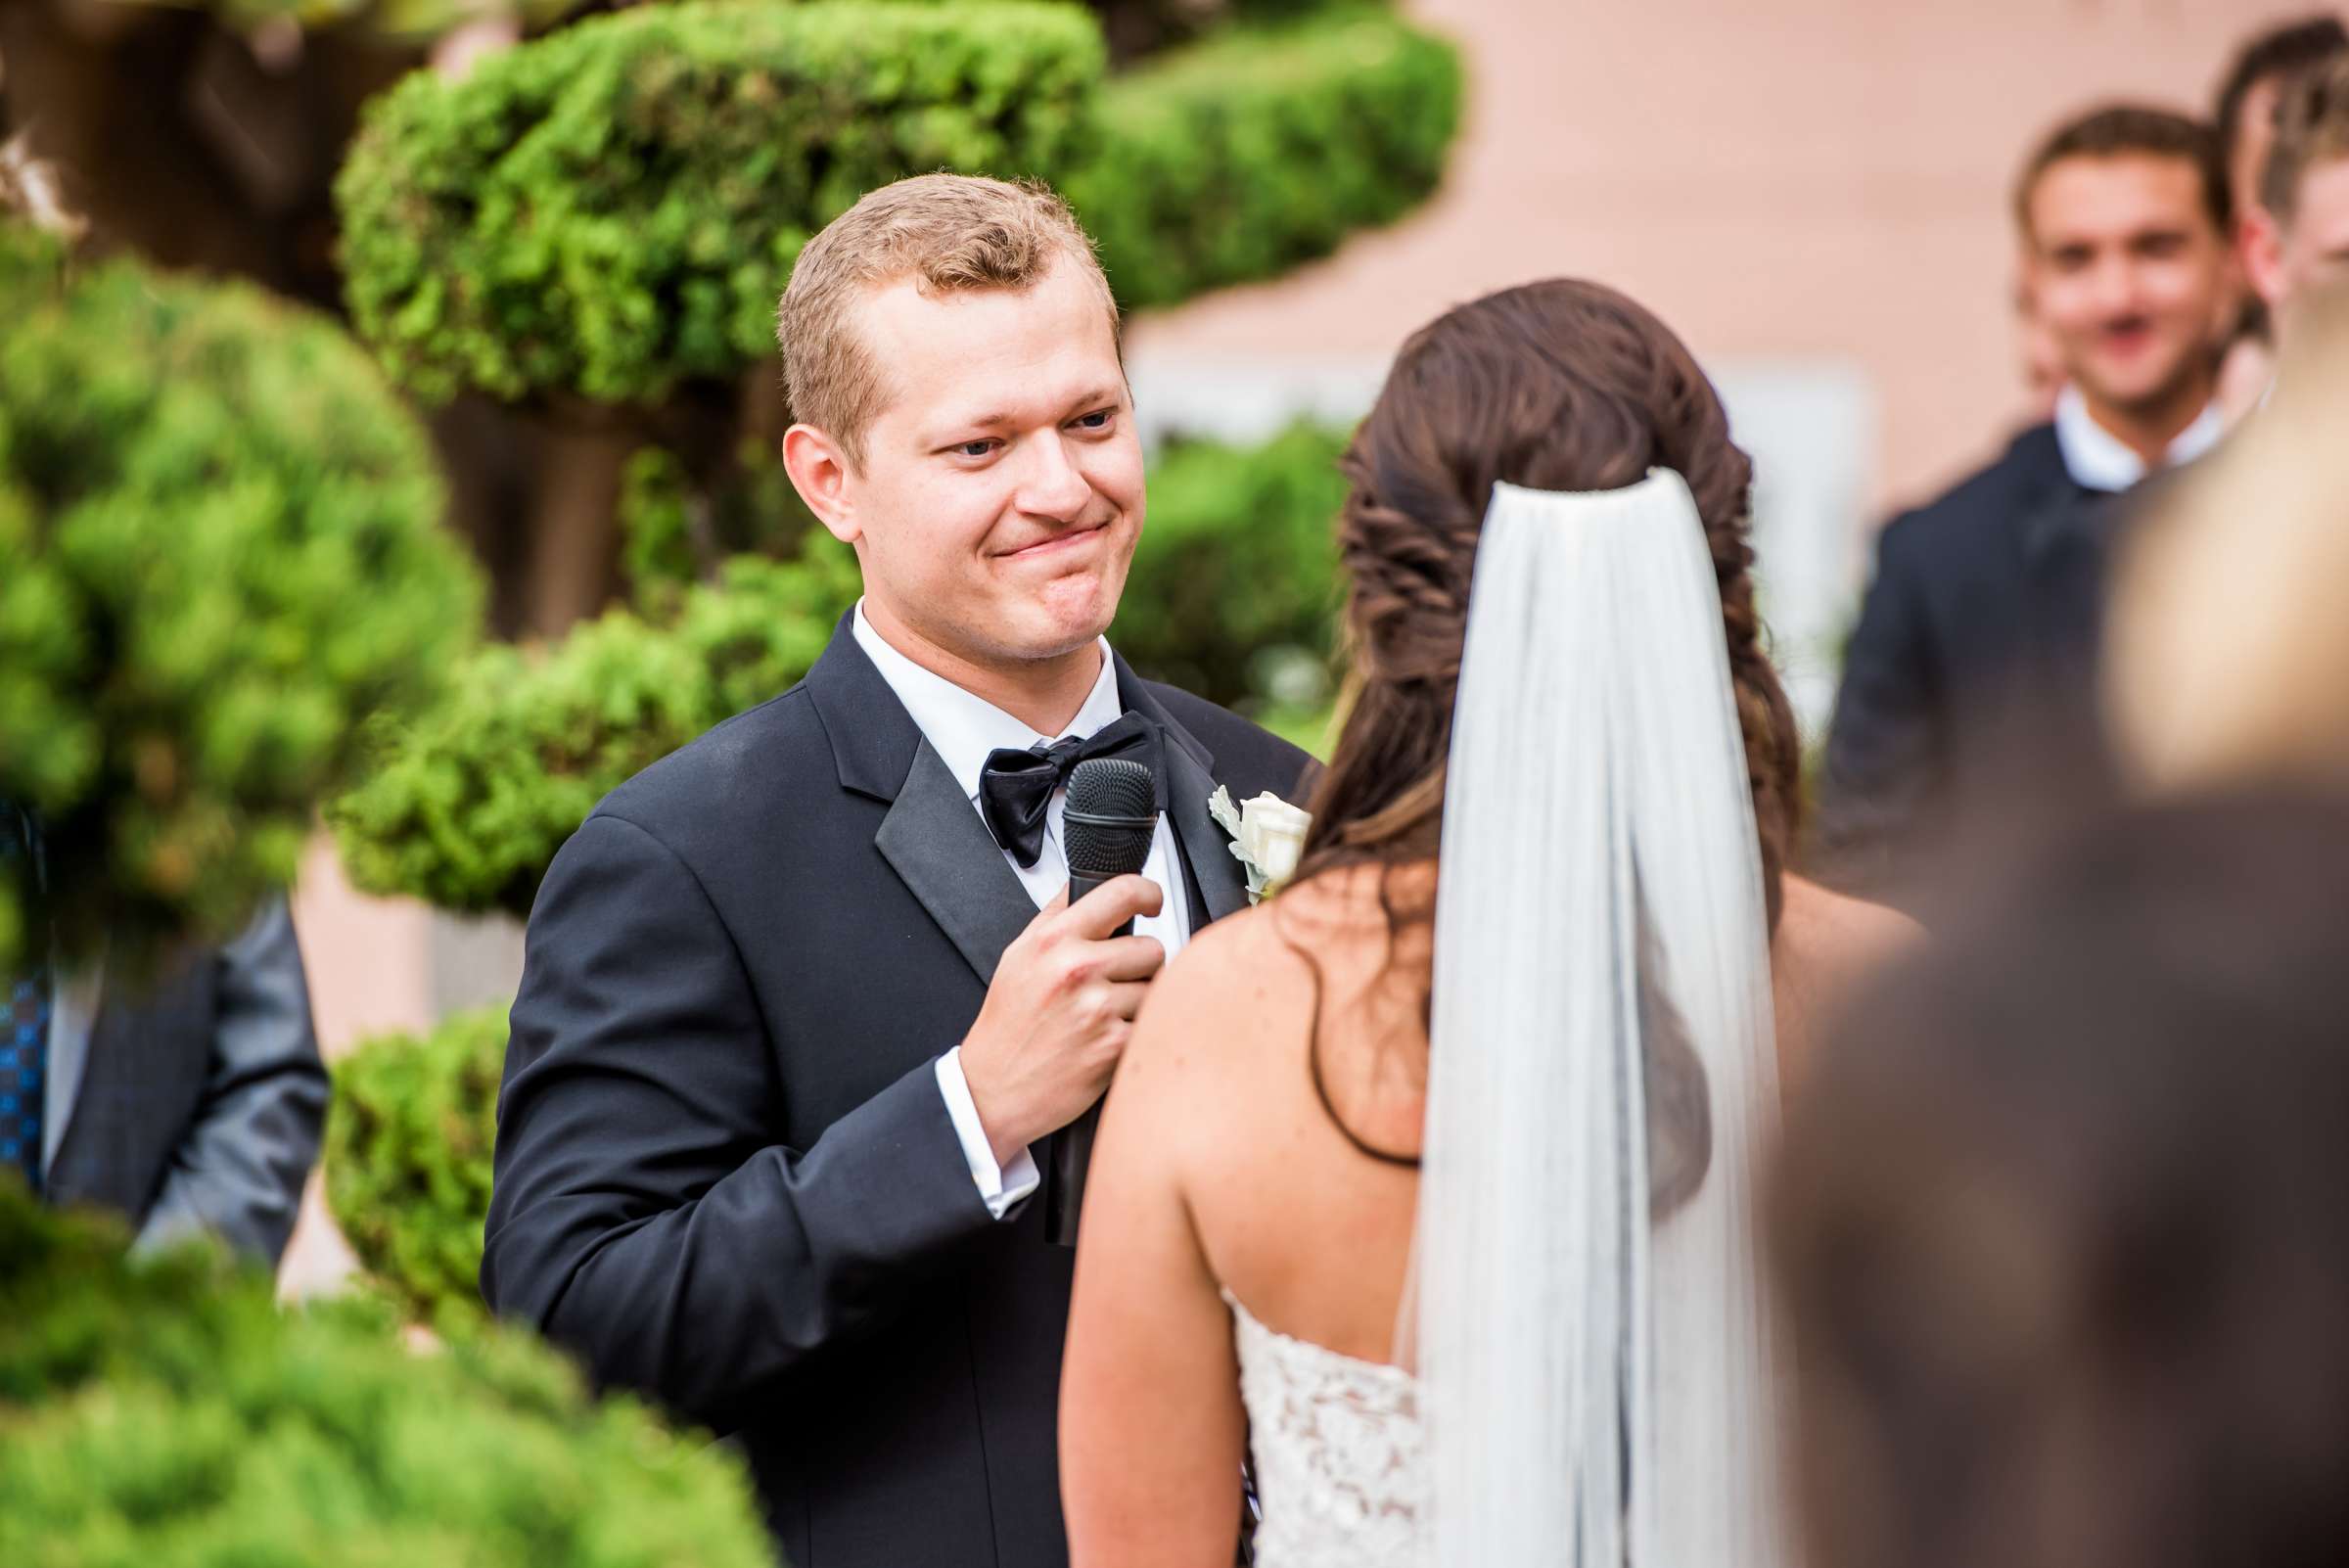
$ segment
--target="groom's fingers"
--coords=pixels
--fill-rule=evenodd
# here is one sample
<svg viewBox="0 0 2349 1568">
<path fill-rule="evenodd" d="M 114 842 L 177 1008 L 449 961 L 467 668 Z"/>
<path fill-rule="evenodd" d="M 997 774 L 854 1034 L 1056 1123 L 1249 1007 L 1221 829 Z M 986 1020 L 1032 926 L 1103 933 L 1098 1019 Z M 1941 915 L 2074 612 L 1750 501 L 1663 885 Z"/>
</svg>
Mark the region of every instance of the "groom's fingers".
<svg viewBox="0 0 2349 1568">
<path fill-rule="evenodd" d="M 1069 911 L 1074 932 L 1086 940 L 1097 941 L 1107 938 L 1133 917 L 1157 915 L 1163 906 L 1163 894 L 1156 884 L 1136 874 L 1116 877 L 1076 901 Z"/>
<path fill-rule="evenodd" d="M 1119 983 L 1145 982 L 1154 977 L 1164 965 L 1166 957 L 1164 946 L 1157 939 L 1142 935 L 1112 939 L 1102 944 L 1099 956 L 1101 979 Z"/>
<path fill-rule="evenodd" d="M 1129 1024 L 1136 1016 L 1149 991 L 1147 982 L 1128 982 L 1108 987 L 1116 1016 Z"/>
</svg>

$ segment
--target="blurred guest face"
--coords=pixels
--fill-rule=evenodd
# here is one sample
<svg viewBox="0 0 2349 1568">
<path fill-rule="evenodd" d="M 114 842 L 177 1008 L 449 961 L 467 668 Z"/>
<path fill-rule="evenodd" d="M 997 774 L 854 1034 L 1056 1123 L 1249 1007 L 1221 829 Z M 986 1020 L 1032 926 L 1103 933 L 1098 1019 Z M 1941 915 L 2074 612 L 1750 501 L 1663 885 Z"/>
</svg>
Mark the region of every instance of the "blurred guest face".
<svg viewBox="0 0 2349 1568">
<path fill-rule="evenodd" d="M 2286 226 L 2262 209 L 2246 218 L 2243 242 L 2244 263 L 2254 285 L 2275 312 L 2281 332 L 2289 333 L 2294 301 L 2307 298 L 2323 286 L 2349 277 L 2349 158 L 2337 158 L 2314 164 L 2300 178 L 2292 218 Z"/>
<path fill-rule="evenodd" d="M 1144 517 L 1143 464 L 1112 325 L 1100 292 L 1078 266 L 1061 261 L 1031 289 L 923 294 L 910 279 L 875 289 L 858 313 L 866 345 L 884 379 L 889 400 L 866 434 L 863 463 L 852 463 L 815 432 L 786 449 L 801 489 L 831 531 L 857 548 L 869 614 L 884 633 L 907 633 L 955 659 L 1001 673 L 1084 649 L 1107 628 L 1114 615 Z"/>
<path fill-rule="evenodd" d="M 2095 405 L 2138 417 L 2206 400 L 2213 367 L 2213 327 L 2234 276 L 2229 251 L 2209 213 L 2196 168 L 2185 159 L 2134 153 L 2062 159 L 2043 171 L 2029 197 L 2026 248 L 2027 281 L 2041 321 L 2053 340 L 2067 375 Z"/>
</svg>

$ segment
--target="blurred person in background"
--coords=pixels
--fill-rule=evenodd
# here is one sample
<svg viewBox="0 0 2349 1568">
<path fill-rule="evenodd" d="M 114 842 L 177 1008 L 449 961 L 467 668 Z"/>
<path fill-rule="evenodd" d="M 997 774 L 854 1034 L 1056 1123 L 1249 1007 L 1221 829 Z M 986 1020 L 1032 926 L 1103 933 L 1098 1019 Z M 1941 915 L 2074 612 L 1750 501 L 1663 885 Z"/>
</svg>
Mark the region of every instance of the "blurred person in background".
<svg viewBox="0 0 2349 1568">
<path fill-rule="evenodd" d="M 2279 774 L 2349 787 L 2349 620 L 2339 614 L 2339 585 L 2349 577 L 2349 280 L 2336 279 L 2278 297 L 2282 358 L 2272 395 L 2217 454 L 2174 484 L 2151 507 L 2118 560 L 2103 670 L 2111 726 L 2126 777 L 2137 788 L 2170 789 Z"/>
<path fill-rule="evenodd" d="M 2106 507 L 2082 502 L 2129 490 L 2149 473 L 2198 457 L 2219 439 L 2214 327 L 2238 276 L 2230 245 L 2230 200 L 2216 137 L 2203 123 L 2159 109 L 2125 106 L 2099 110 L 2057 127 L 2028 160 L 2014 193 L 2025 291 L 2059 355 L 2064 385 L 2050 421 L 2022 432 L 1996 462 L 1882 530 L 1876 571 L 1850 644 L 1827 747 L 1817 845 L 1823 873 L 1836 884 L 1917 909 L 1932 852 L 1976 809 L 2000 810 L 2012 801 L 2009 733 L 2027 709 L 2034 730 L 2076 735 L 2093 704 L 2093 665 L 2104 578 Z"/>
<path fill-rule="evenodd" d="M 182 951 L 152 977 L 126 976 L 100 954 L 70 965 L 45 961 L 0 980 L 6 987 L 5 1038 L 0 1038 L 0 1170 L 55 1205 L 93 1205 L 124 1216 L 143 1249 L 207 1234 L 254 1262 L 275 1268 L 293 1231 L 304 1180 L 316 1159 L 329 1090 L 315 1039 L 303 965 L 283 899 L 272 901 L 231 943 Z M 0 874 L 40 895 L 45 869 L 37 822 L 12 805 L 0 801 Z"/>
<path fill-rule="evenodd" d="M 2294 76 L 2279 105 L 2272 147 L 2263 169 L 2259 203 L 2242 228 L 2244 268 L 2275 321 L 2279 336 L 2291 334 L 2295 302 L 2349 274 L 2349 51 L 2344 51 L 2325 65 Z"/>
<path fill-rule="evenodd" d="M 1873 983 L 1829 1037 L 1790 1115 L 1769 1225 L 1798 1373 L 1796 1505 L 1815 1568 L 2279 1568 L 2349 1560 L 2349 815 L 2338 798 L 2269 791 L 2144 807 L 2108 819 Z"/>
<path fill-rule="evenodd" d="M 2244 43 L 2219 86 L 2213 116 L 2228 173 L 2239 242 L 2248 250 L 2260 208 L 2262 176 L 2274 139 L 2277 112 L 2289 79 L 2349 51 L 2349 28 L 2334 15 L 2321 14 L 2257 34 Z M 2272 343 L 2267 304 L 2258 293 L 2247 289 L 2231 307 L 2224 329 L 2226 344 L 2220 374 L 2220 398 L 2232 421 L 2258 404 L 2272 373 Z"/>
</svg>

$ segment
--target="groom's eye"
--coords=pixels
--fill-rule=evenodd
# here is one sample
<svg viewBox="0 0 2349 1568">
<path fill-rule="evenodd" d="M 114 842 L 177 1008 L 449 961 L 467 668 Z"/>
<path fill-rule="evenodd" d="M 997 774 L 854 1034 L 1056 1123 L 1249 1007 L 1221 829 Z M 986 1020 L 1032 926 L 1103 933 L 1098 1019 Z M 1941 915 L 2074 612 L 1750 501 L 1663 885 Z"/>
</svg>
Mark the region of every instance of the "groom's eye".
<svg viewBox="0 0 2349 1568">
<path fill-rule="evenodd" d="M 1115 409 L 1100 409 L 1081 416 L 1072 423 L 1076 429 L 1090 433 L 1100 433 L 1109 429 L 1114 421 Z"/>
<path fill-rule="evenodd" d="M 999 443 L 994 438 L 979 438 L 957 444 L 951 449 L 955 455 L 975 459 L 983 458 L 990 455 Z"/>
</svg>

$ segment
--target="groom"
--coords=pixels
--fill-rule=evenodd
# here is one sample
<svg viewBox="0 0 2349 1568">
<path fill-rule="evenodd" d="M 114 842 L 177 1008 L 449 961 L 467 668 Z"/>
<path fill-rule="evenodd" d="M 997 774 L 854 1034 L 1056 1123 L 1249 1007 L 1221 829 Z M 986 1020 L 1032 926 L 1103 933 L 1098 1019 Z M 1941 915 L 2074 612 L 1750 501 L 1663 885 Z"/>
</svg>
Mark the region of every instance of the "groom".
<svg viewBox="0 0 2349 1568">
<path fill-rule="evenodd" d="M 781 305 L 780 336 L 794 413 L 783 455 L 801 496 L 858 556 L 866 593 L 803 684 L 719 727 L 613 792 L 557 855 L 533 909 L 507 1059 L 482 1282 L 485 1300 L 577 1352 L 600 1382 L 638 1388 L 691 1419 L 740 1434 L 781 1552 L 795 1568 L 1050 1568 L 1067 1560 L 1058 1501 L 1055 1410 L 1074 1255 L 1048 1242 L 1035 1189 L 1050 1140 L 1105 1088 L 1151 975 L 1196 929 L 1244 905 L 1242 871 L 1207 809 L 1212 791 L 1295 793 L 1305 756 L 1200 699 L 1137 679 L 1104 643 L 1144 518 L 1143 471 L 1107 282 L 1065 205 L 1044 190 L 933 174 L 872 192 L 805 247 Z M 1159 770 L 1163 813 L 1145 872 L 1065 906 L 1060 786 L 1074 761 L 1094 754 L 1138 758 Z"/>
</svg>

